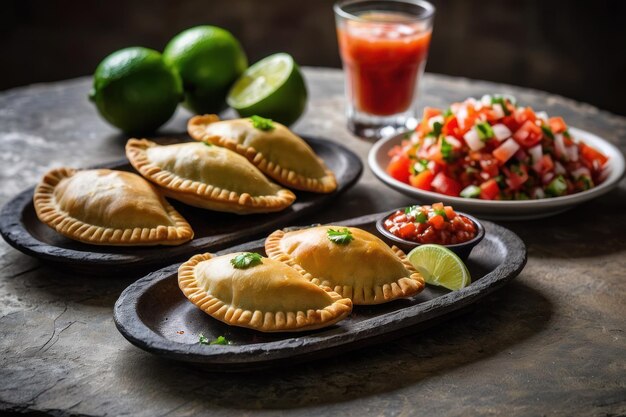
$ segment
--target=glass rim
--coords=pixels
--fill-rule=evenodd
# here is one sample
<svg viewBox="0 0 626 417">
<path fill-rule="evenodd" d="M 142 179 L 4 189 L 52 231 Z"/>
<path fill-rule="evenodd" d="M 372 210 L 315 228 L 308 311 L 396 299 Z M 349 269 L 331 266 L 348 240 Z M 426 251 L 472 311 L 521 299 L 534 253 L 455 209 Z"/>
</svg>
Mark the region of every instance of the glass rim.
<svg viewBox="0 0 626 417">
<path fill-rule="evenodd" d="M 343 9 L 346 6 L 361 3 L 377 1 L 375 0 L 339 0 L 332 6 L 335 14 L 343 18 L 361 22 L 376 23 L 386 23 L 384 22 L 379 22 L 375 20 L 364 19 L 358 16 L 348 12 Z M 433 17 L 435 13 L 435 8 L 433 4 L 424 0 L 390 0 L 380 3 L 401 3 L 419 6 L 425 10 L 425 14 L 419 17 L 415 16 L 409 17 L 409 20 L 415 22 L 423 21 Z"/>
</svg>

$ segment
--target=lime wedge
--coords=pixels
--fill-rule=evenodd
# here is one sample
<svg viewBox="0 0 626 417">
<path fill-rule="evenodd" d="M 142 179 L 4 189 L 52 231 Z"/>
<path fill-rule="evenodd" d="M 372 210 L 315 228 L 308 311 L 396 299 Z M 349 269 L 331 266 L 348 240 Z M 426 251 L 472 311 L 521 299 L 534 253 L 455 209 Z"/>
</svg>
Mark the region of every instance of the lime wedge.
<svg viewBox="0 0 626 417">
<path fill-rule="evenodd" d="M 227 103 L 243 117 L 249 117 L 253 115 L 258 115 L 288 125 L 292 124 L 300 117 L 304 110 L 307 98 L 307 92 L 304 80 L 298 66 L 290 55 L 285 53 L 279 53 L 269 56 L 249 67 L 235 83 L 232 87 L 227 97 Z"/>
<path fill-rule="evenodd" d="M 467 268 L 461 259 L 452 251 L 440 245 L 428 244 L 418 246 L 407 255 L 409 260 L 422 275 L 427 283 L 430 284 L 444 287 L 451 290 L 458 290 L 465 287 L 471 283 L 471 277 Z"/>
</svg>

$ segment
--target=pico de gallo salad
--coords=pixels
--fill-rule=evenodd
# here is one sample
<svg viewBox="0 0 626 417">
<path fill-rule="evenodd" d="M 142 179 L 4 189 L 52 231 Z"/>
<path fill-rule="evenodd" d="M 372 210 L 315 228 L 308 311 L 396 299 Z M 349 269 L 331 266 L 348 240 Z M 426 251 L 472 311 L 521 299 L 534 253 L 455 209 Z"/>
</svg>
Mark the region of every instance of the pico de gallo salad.
<svg viewBox="0 0 626 417">
<path fill-rule="evenodd" d="M 391 159 L 386 171 L 394 178 L 418 188 L 447 195 L 490 200 L 516 200 L 537 199 L 567 195 L 590 189 L 601 182 L 603 170 L 608 159 L 604 154 L 580 141 L 576 142 L 569 133 L 567 125 L 561 117 L 550 117 L 544 112 L 536 112 L 529 107 L 518 106 L 514 98 L 509 96 L 486 96 L 479 100 L 469 98 L 461 103 L 455 103 L 445 110 L 426 107 L 421 121 L 414 132 L 399 146 L 394 147 L 390 152 Z"/>
</svg>

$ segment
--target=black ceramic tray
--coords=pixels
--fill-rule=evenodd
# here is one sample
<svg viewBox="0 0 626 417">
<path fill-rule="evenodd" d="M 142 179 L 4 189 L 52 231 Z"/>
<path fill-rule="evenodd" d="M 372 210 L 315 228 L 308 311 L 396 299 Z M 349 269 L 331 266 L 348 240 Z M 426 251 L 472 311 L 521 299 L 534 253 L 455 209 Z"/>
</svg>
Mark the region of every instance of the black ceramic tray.
<svg viewBox="0 0 626 417">
<path fill-rule="evenodd" d="M 199 209 L 171 200 L 176 209 L 189 221 L 196 235 L 191 242 L 178 246 L 134 247 L 113 247 L 90 245 L 65 238 L 38 220 L 32 202 L 34 187 L 27 189 L 6 204 L 0 213 L 0 233 L 7 242 L 18 250 L 64 269 L 88 274 L 113 275 L 122 272 L 131 272 L 135 273 L 152 271 L 159 267 L 186 260 L 192 254 L 209 250 L 214 251 L 249 239 L 292 222 L 297 218 L 313 212 L 353 185 L 358 180 L 363 167 L 359 157 L 345 147 L 327 140 L 305 137 L 306 140 L 334 173 L 338 182 L 338 189 L 330 194 L 317 194 L 296 191 L 297 200 L 291 207 L 278 213 L 258 214 L 242 216 Z M 126 159 L 98 167 L 132 171 L 132 167 Z"/>
<path fill-rule="evenodd" d="M 489 222 L 483 222 L 486 230 L 485 238 L 473 251 L 466 263 L 474 280 L 467 288 L 453 292 L 430 286 L 416 297 L 374 306 L 355 306 L 351 315 L 334 326 L 304 333 L 266 334 L 247 329 L 229 326 L 207 315 L 186 299 L 176 284 L 178 263 L 150 274 L 131 285 L 123 292 L 115 304 L 114 317 L 118 330 L 133 344 L 147 351 L 166 358 L 202 364 L 209 369 L 219 371 L 253 370 L 275 365 L 315 359 L 332 355 L 352 349 L 377 343 L 433 325 L 476 301 L 505 284 L 520 273 L 526 263 L 526 249 L 524 243 L 513 232 Z M 341 222 L 337 224 L 360 227 L 377 235 L 375 224 L 378 217 L 387 213 L 380 213 Z M 262 253 L 264 240 L 262 239 L 217 252 L 221 254 L 237 251 L 256 251 Z M 200 332 L 212 341 L 222 334 L 233 344 L 227 345 L 199 345 L 198 340 Z"/>
</svg>

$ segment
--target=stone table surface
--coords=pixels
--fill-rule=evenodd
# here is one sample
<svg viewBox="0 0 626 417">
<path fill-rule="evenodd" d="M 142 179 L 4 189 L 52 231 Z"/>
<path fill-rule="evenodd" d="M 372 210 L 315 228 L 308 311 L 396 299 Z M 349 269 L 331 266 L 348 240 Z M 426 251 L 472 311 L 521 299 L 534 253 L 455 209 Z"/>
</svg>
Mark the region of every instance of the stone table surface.
<svg viewBox="0 0 626 417">
<path fill-rule="evenodd" d="M 502 223 L 525 240 L 529 255 L 526 269 L 509 285 L 484 299 L 470 312 L 420 333 L 325 360 L 282 369 L 246 374 L 216 374 L 194 367 L 160 359 L 131 345 L 116 330 L 112 316 L 114 301 L 137 276 L 85 277 L 56 271 L 0 241 L 0 413 L 27 413 L 32 415 L 77 416 L 131 415 L 136 416 L 187 415 L 340 415 L 344 416 L 481 415 L 617 416 L 626 414 L 626 181 L 611 193 L 555 217 L 532 221 Z M 89 77 L 51 84 L 33 85 L 0 93 L 0 204 L 37 181 L 46 170 L 61 165 L 83 167 L 121 158 L 126 137 L 103 122 L 86 98 L 90 83 Z M 514 94 L 520 102 L 564 118 L 570 124 L 595 133 L 626 150 L 626 119 L 581 103 L 542 92 L 491 83 L 427 74 L 423 79 L 419 105 L 444 107 L 451 102 L 495 92 Z M 298 132 L 324 137 L 346 144 L 364 160 L 371 144 L 351 136 L 345 127 L 342 74 L 337 70 L 307 68 L 305 74 L 311 94 L 307 112 L 293 128 Z M 407 205 L 412 200 L 380 184 L 367 168 L 358 184 L 330 206 L 302 223 L 332 221 Z M 182 110 L 163 128 L 163 135 L 183 132 L 189 114 Z"/>
</svg>

